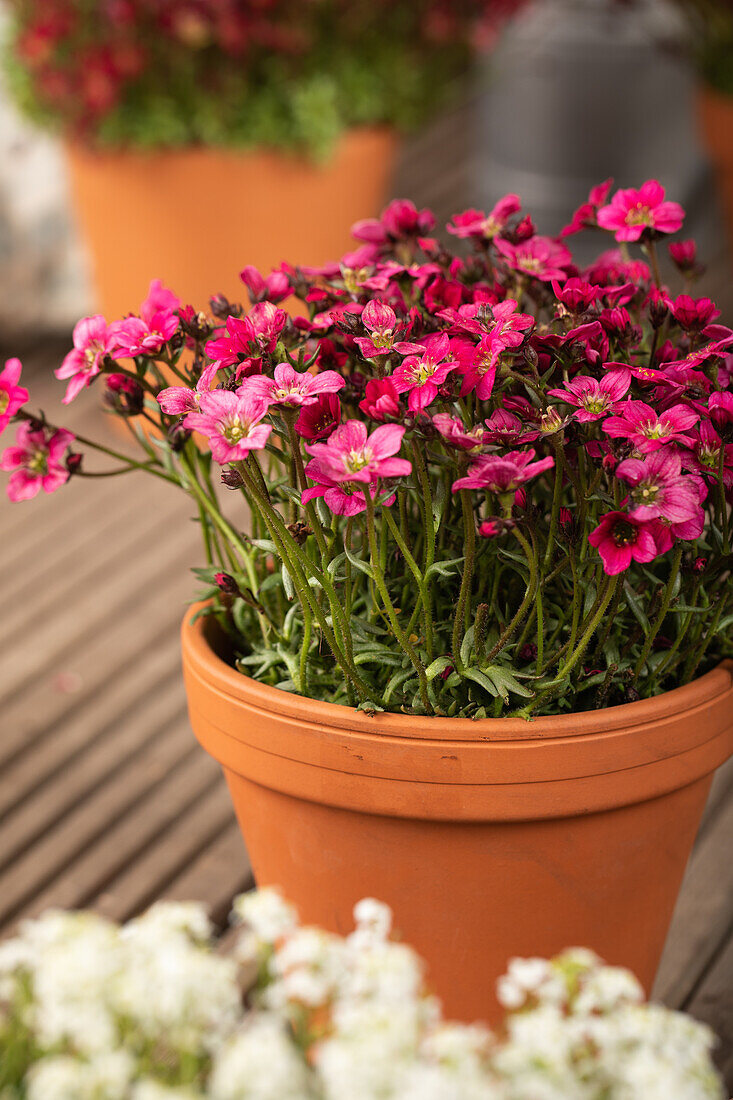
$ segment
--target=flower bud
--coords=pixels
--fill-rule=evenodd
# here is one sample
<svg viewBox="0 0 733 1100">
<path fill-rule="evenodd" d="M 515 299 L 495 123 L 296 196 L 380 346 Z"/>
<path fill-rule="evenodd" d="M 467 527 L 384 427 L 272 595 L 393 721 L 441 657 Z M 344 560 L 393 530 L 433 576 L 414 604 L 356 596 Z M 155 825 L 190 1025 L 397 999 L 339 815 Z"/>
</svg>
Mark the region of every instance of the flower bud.
<svg viewBox="0 0 733 1100">
<path fill-rule="evenodd" d="M 114 373 L 107 377 L 107 386 L 104 397 L 105 403 L 121 416 L 128 417 L 137 416 L 142 412 L 144 405 L 144 392 L 140 383 L 124 374 Z"/>
<path fill-rule="evenodd" d="M 210 307 L 214 316 L 225 321 L 230 316 L 237 318 L 241 317 L 243 310 L 241 305 L 236 305 L 229 302 L 225 295 L 221 294 L 215 294 L 210 299 Z"/>
<path fill-rule="evenodd" d="M 81 471 L 83 459 L 83 454 L 74 452 L 67 454 L 65 465 L 70 475 L 78 474 Z"/>
<path fill-rule="evenodd" d="M 240 592 L 239 586 L 234 578 L 229 574 L 222 572 L 217 572 L 214 577 L 215 583 L 223 594 L 231 596 L 238 596 Z"/>
<path fill-rule="evenodd" d="M 538 648 L 535 642 L 526 642 L 520 649 L 518 655 L 520 660 L 526 663 L 536 660 L 538 653 Z"/>
<path fill-rule="evenodd" d="M 241 474 L 233 467 L 229 466 L 221 473 L 221 481 L 224 486 L 231 490 L 237 490 L 243 487 L 244 480 Z"/>
<path fill-rule="evenodd" d="M 182 423 L 179 422 L 171 426 L 168 432 L 168 440 L 171 447 L 174 452 L 178 452 L 182 451 L 192 434 L 191 430 L 184 427 Z"/>
<path fill-rule="evenodd" d="M 288 525 L 287 528 L 298 546 L 302 546 L 310 535 L 313 533 L 312 528 L 305 523 L 301 522 L 295 522 Z"/>
</svg>

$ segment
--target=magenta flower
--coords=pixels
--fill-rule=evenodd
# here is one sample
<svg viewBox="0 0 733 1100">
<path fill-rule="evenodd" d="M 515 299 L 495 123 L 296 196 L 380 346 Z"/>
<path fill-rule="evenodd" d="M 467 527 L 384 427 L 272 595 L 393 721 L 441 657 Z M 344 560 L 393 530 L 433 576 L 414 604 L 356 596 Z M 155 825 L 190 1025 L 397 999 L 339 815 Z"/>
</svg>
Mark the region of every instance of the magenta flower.
<svg viewBox="0 0 733 1100">
<path fill-rule="evenodd" d="M 485 441 L 494 444 L 499 444 L 503 446 L 512 446 L 535 441 L 540 436 L 540 429 L 533 424 L 530 428 L 515 414 L 503 408 L 497 408 L 484 422 L 486 428 Z"/>
<path fill-rule="evenodd" d="M 582 313 L 588 310 L 604 293 L 604 288 L 595 285 L 582 278 L 571 277 L 562 285 L 554 280 L 552 284 L 553 292 L 560 303 L 572 313 Z"/>
<path fill-rule="evenodd" d="M 495 246 L 510 267 L 519 272 L 545 282 L 565 279 L 566 269 L 572 262 L 571 253 L 564 245 L 548 237 L 534 236 L 516 245 L 502 239 L 496 239 Z"/>
<path fill-rule="evenodd" d="M 721 424 L 727 424 L 733 422 L 733 393 L 727 392 L 715 392 L 709 397 L 708 407 L 712 419 Z"/>
<path fill-rule="evenodd" d="M 674 318 L 683 329 L 694 331 L 700 331 L 720 315 L 720 311 L 710 298 L 704 298 L 696 299 L 686 294 L 681 294 L 671 304 L 671 310 Z"/>
<path fill-rule="evenodd" d="M 385 244 L 389 239 L 396 240 L 411 236 L 424 236 L 432 230 L 435 224 L 435 218 L 431 210 L 425 209 L 418 211 L 413 201 L 402 199 L 395 199 L 385 208 L 380 219 L 366 219 L 353 224 L 351 231 L 353 238 L 372 244 Z"/>
<path fill-rule="evenodd" d="M 652 523 L 619 511 L 614 511 L 605 515 L 598 526 L 588 536 L 589 543 L 598 550 L 602 560 L 604 570 L 607 575 L 614 576 L 628 569 L 632 561 L 646 563 L 658 556 L 659 550 L 653 533 L 654 529 Z"/>
<path fill-rule="evenodd" d="M 454 350 L 462 380 L 460 393 L 462 397 L 474 391 L 480 400 L 488 400 L 492 393 L 495 381 L 497 364 L 504 348 L 500 341 L 493 341 L 489 336 L 483 336 L 477 345 L 461 339 L 455 341 Z"/>
<path fill-rule="evenodd" d="M 0 373 L 0 435 L 4 431 L 11 419 L 28 399 L 29 394 L 26 389 L 18 385 L 22 370 L 22 364 L 18 358 L 11 358 L 6 361 L 4 368 Z"/>
<path fill-rule="evenodd" d="M 264 449 L 273 426 L 261 423 L 268 410 L 268 404 L 264 399 L 254 394 L 221 390 L 216 390 L 210 393 L 202 393 L 199 398 L 199 411 L 190 412 L 183 422 L 186 427 L 199 432 L 208 438 L 214 460 L 221 465 L 244 459 L 251 451 Z"/>
<path fill-rule="evenodd" d="M 179 319 L 176 314 L 165 310 L 151 314 L 148 321 L 141 317 L 132 316 L 110 324 L 110 333 L 114 338 L 114 348 L 112 354 L 115 358 L 133 358 L 139 355 L 149 356 L 154 355 L 173 337 L 179 327 Z"/>
<path fill-rule="evenodd" d="M 278 339 L 288 319 L 287 314 L 269 301 L 263 301 L 255 304 L 245 318 L 228 317 L 223 335 L 214 338 L 207 343 L 206 348 L 207 355 L 224 367 L 239 365 L 254 357 L 259 357 L 265 352 L 270 354 L 275 351 Z"/>
<path fill-rule="evenodd" d="M 568 404 L 575 406 L 579 410 L 573 417 L 579 422 L 591 422 L 602 418 L 610 412 L 615 411 L 616 404 L 625 396 L 631 386 L 631 371 L 622 369 L 609 371 L 599 381 L 590 376 L 577 376 L 568 382 L 563 389 L 549 389 L 548 395 L 553 396 Z"/>
<path fill-rule="evenodd" d="M 380 422 L 390 418 L 397 418 L 400 414 L 400 406 L 399 395 L 391 378 L 371 379 L 367 382 L 364 399 L 359 402 L 359 408 L 369 417 Z"/>
<path fill-rule="evenodd" d="M 411 472 L 412 466 L 408 460 L 393 457 L 399 452 L 405 432 L 405 427 L 389 424 L 380 425 L 368 436 L 366 427 L 361 421 L 349 420 L 336 429 L 327 442 L 309 445 L 305 448 L 318 462 L 318 469 L 336 483 L 351 482 L 369 483 L 378 478 L 391 478 L 405 476 Z"/>
<path fill-rule="evenodd" d="M 681 454 L 672 448 L 666 448 L 640 458 L 630 458 L 621 462 L 616 469 L 616 476 L 630 485 L 632 506 L 629 515 L 636 519 L 647 520 L 662 518 L 674 523 L 680 523 L 697 517 L 700 512 L 700 494 L 694 478 L 682 474 Z"/>
<path fill-rule="evenodd" d="M 175 313 L 181 306 L 181 301 L 175 293 L 163 285 L 161 279 L 153 279 L 150 284 L 147 297 L 141 304 L 140 315 L 144 320 L 149 321 L 157 314 L 162 312 Z"/>
<path fill-rule="evenodd" d="M 99 314 L 78 321 L 73 330 L 73 348 L 65 357 L 60 367 L 55 370 L 55 376 L 59 379 L 70 379 L 63 401 L 64 405 L 70 403 L 84 387 L 90 385 L 94 377 L 100 372 L 103 360 L 108 356 L 113 357 L 116 344 L 114 326 L 108 326 L 104 317 Z"/>
<path fill-rule="evenodd" d="M 315 484 L 302 492 L 301 501 L 303 505 L 316 498 L 322 498 L 333 514 L 350 517 L 364 512 L 367 506 L 365 493 L 353 483 L 337 481 L 328 473 L 324 463 L 316 458 L 312 458 L 305 467 L 306 474 Z M 373 479 L 368 490 L 372 499 L 376 497 L 378 490 L 378 483 Z M 392 504 L 394 496 L 384 503 Z"/>
<path fill-rule="evenodd" d="M 448 446 L 467 451 L 472 451 L 482 446 L 487 440 L 488 432 L 480 425 L 467 429 L 461 420 L 446 413 L 437 413 L 432 418 L 432 423 Z"/>
<path fill-rule="evenodd" d="M 13 471 L 8 481 L 7 493 L 10 500 L 16 502 L 33 498 L 42 490 L 47 493 L 53 493 L 68 480 L 69 472 L 62 460 L 65 452 L 75 437 L 70 431 L 60 428 L 48 437 L 45 428 L 34 429 L 27 421 L 18 426 L 15 445 L 8 447 L 0 457 L 0 469 Z"/>
<path fill-rule="evenodd" d="M 422 356 L 410 355 L 393 372 L 391 379 L 398 393 L 409 392 L 408 407 L 411 411 L 418 411 L 429 405 L 437 395 L 439 387 L 443 384 L 449 373 L 457 367 L 457 361 L 452 355 L 449 337 L 444 333 L 428 337 L 422 343 L 424 350 Z"/>
<path fill-rule="evenodd" d="M 335 371 L 327 370 L 315 375 L 308 371 L 298 372 L 288 363 L 281 363 L 275 367 L 274 378 L 258 375 L 251 376 L 245 379 L 238 392 L 252 394 L 264 399 L 269 406 L 280 406 L 295 408 L 313 404 L 321 394 L 334 394 L 345 386 L 345 379 Z"/>
<path fill-rule="evenodd" d="M 596 224 L 597 209 L 606 202 L 613 180 L 610 178 L 592 188 L 589 194 L 587 202 L 583 204 L 574 212 L 571 222 L 563 228 L 560 235 L 562 238 L 576 233 L 588 227 Z"/>
<path fill-rule="evenodd" d="M 255 303 L 267 300 L 273 303 L 277 303 L 288 297 L 291 292 L 291 286 L 290 279 L 284 270 L 274 270 L 267 277 L 263 277 L 256 267 L 248 264 L 240 273 L 240 278 L 247 287 L 251 301 Z"/>
<path fill-rule="evenodd" d="M 448 232 L 461 239 L 471 238 L 480 240 L 491 239 L 498 235 L 504 228 L 511 217 L 521 209 L 521 200 L 517 194 L 508 194 L 498 201 L 488 215 L 484 211 L 469 209 L 460 214 L 455 215 L 446 227 Z"/>
<path fill-rule="evenodd" d="M 303 438 L 311 442 L 315 442 L 326 438 L 333 432 L 340 422 L 341 418 L 341 403 L 335 393 L 320 393 L 312 403 L 303 406 L 295 424 L 295 430 Z"/>
<path fill-rule="evenodd" d="M 616 415 L 610 417 L 603 422 L 602 428 L 605 433 L 613 438 L 625 438 L 642 454 L 647 454 L 671 443 L 681 443 L 689 447 L 693 447 L 694 439 L 688 432 L 699 420 L 699 415 L 684 404 L 675 405 L 658 414 L 650 405 L 638 400 L 628 400 L 619 406 Z"/>
<path fill-rule="evenodd" d="M 211 364 L 204 369 L 194 390 L 180 386 L 168 387 L 161 390 L 157 395 L 158 402 L 163 412 L 169 415 L 181 415 L 198 410 L 201 395 L 210 391 L 219 369 L 218 364 Z"/>
<path fill-rule="evenodd" d="M 651 272 L 649 266 L 641 260 L 629 260 L 625 258 L 620 249 L 611 249 L 603 252 L 596 260 L 584 273 L 585 277 L 590 281 L 605 286 L 609 284 L 623 284 L 627 282 L 635 284 L 644 284 L 649 282 L 651 278 Z"/>
<path fill-rule="evenodd" d="M 377 299 L 372 299 L 365 305 L 361 315 L 362 322 L 369 333 L 369 337 L 355 337 L 355 341 L 365 358 L 373 358 L 389 354 L 393 349 L 403 354 L 419 354 L 423 351 L 421 345 L 401 341 L 396 338 L 403 334 L 406 326 L 402 323 L 398 323 L 394 310 L 387 304 Z"/>
<path fill-rule="evenodd" d="M 733 487 L 733 443 L 725 444 L 711 422 L 703 419 L 699 427 L 699 437 L 694 444 L 694 468 L 704 475 L 714 480 L 717 479 L 720 467 L 721 447 L 724 447 L 723 462 L 723 483 L 727 490 Z"/>
<path fill-rule="evenodd" d="M 697 262 L 697 248 L 694 240 L 687 240 L 668 244 L 668 251 L 671 259 L 680 272 L 687 277 L 702 273 L 703 269 Z"/>
<path fill-rule="evenodd" d="M 501 495 L 515 491 L 529 480 L 554 466 L 554 458 L 548 457 L 534 461 L 536 451 L 531 448 L 526 451 L 512 451 L 503 456 L 495 455 L 480 455 L 469 468 L 468 475 L 454 482 L 452 488 L 453 493 L 462 489 L 486 489 L 490 492 Z"/>
<path fill-rule="evenodd" d="M 597 214 L 597 222 L 600 227 L 614 232 L 617 241 L 637 241 L 646 230 L 654 230 L 661 233 L 676 233 L 681 227 L 685 216 L 683 208 L 676 202 L 665 201 L 665 190 L 657 180 L 649 180 L 638 190 L 631 188 L 617 191 L 610 204 L 601 207 Z"/>
</svg>

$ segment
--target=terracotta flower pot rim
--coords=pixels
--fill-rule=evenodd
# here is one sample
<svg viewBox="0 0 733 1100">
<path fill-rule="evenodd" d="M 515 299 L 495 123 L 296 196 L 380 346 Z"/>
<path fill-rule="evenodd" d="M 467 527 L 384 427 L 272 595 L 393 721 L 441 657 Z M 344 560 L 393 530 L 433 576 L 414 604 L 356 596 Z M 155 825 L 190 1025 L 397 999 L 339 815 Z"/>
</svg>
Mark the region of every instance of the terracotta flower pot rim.
<svg viewBox="0 0 733 1100">
<path fill-rule="evenodd" d="M 208 144 L 202 142 L 167 146 L 97 145 L 70 134 L 65 135 L 63 140 L 68 150 L 75 155 L 110 160 L 125 157 L 149 160 L 160 158 L 172 159 L 183 156 L 216 154 L 240 159 L 250 157 L 254 158 L 269 157 L 297 162 L 306 162 L 316 167 L 327 167 L 332 156 L 340 144 L 375 134 L 390 136 L 397 143 L 401 134 L 396 127 L 387 124 L 355 125 L 344 129 L 335 140 L 333 151 L 325 158 L 314 158 L 303 149 L 260 145 L 242 145 L 222 143 Z"/>
<path fill-rule="evenodd" d="M 477 720 L 380 712 L 374 716 L 347 706 L 290 693 L 259 682 L 236 670 L 216 653 L 207 634 L 210 623 L 206 616 L 199 616 L 193 624 L 190 619 L 206 604 L 193 604 L 184 616 L 182 628 L 183 643 L 193 668 L 222 693 L 265 712 L 274 712 L 281 716 L 323 726 L 335 731 L 345 731 L 378 737 L 419 738 L 441 741 L 533 741 L 543 739 L 566 739 L 635 728 L 696 710 L 728 692 L 733 684 L 733 660 L 725 660 L 712 670 L 688 684 L 654 697 L 598 710 L 539 717 L 529 720 L 518 718 L 489 718 Z"/>
</svg>

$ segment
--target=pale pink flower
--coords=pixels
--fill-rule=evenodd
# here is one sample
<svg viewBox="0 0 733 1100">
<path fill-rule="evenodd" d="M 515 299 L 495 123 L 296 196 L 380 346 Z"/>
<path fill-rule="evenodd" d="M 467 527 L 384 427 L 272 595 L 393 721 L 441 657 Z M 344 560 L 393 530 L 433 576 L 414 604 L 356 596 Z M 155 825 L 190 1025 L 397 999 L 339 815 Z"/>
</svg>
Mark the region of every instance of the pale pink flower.
<svg viewBox="0 0 733 1100">
<path fill-rule="evenodd" d="M 497 202 L 488 215 L 483 210 L 469 209 L 453 217 L 446 227 L 447 231 L 460 239 L 472 238 L 477 239 L 491 239 L 498 235 L 505 227 L 509 219 L 521 209 L 521 200 L 517 194 L 508 194 Z"/>
<path fill-rule="evenodd" d="M 647 229 L 663 233 L 675 233 L 681 228 L 685 215 L 682 206 L 675 202 L 665 201 L 665 190 L 657 180 L 649 180 L 639 189 L 620 189 L 612 198 L 611 203 L 600 208 L 597 214 L 597 222 L 600 227 L 614 232 L 617 241 L 637 241 Z"/>
<path fill-rule="evenodd" d="M 78 321 L 73 330 L 73 348 L 65 357 L 61 366 L 54 371 L 57 379 L 70 379 L 63 401 L 64 405 L 70 403 L 84 387 L 90 385 L 94 377 L 100 372 L 103 361 L 107 356 L 114 357 L 116 342 L 113 330 L 114 326 L 108 326 L 103 315 L 95 315 Z"/>
<path fill-rule="evenodd" d="M 565 279 L 567 267 L 572 263 L 571 253 L 563 244 L 548 237 L 534 236 L 515 245 L 500 238 L 496 239 L 495 246 L 510 267 L 519 272 L 545 282 L 550 282 L 555 279 L 560 280 Z"/>
<path fill-rule="evenodd" d="M 150 313 L 148 319 L 132 315 L 120 321 L 112 323 L 109 330 L 114 339 L 113 358 L 133 358 L 139 355 L 149 356 L 157 354 L 176 332 L 179 326 L 179 319 L 177 315 L 167 310 Z"/>
<path fill-rule="evenodd" d="M 548 395 L 553 396 L 568 404 L 575 406 L 578 410 L 573 417 L 579 422 L 591 422 L 602 418 L 615 409 L 617 404 L 629 390 L 631 383 L 631 371 L 622 369 L 610 371 L 601 378 L 600 382 L 591 376 L 577 376 L 569 381 L 563 389 L 549 389 Z"/>
<path fill-rule="evenodd" d="M 28 421 L 18 425 L 15 445 L 7 448 L 0 457 L 0 469 L 13 471 L 8 481 L 7 493 L 10 500 L 16 502 L 33 498 L 42 490 L 47 493 L 53 493 L 68 480 L 69 472 L 62 460 L 65 452 L 76 437 L 69 431 L 60 428 L 48 437 L 45 428 L 34 429 Z"/>
<path fill-rule="evenodd" d="M 534 461 L 536 451 L 531 448 L 526 451 L 512 451 L 503 456 L 495 455 L 481 455 L 470 465 L 467 475 L 454 482 L 452 488 L 453 493 L 462 489 L 484 489 L 499 495 L 513 492 L 529 480 L 554 466 L 554 458 L 548 457 Z"/>
<path fill-rule="evenodd" d="M 257 395 L 266 401 L 268 405 L 297 408 L 314 403 L 321 394 L 336 393 L 344 387 L 345 379 L 335 371 L 327 370 L 315 375 L 308 371 L 298 372 L 288 363 L 280 363 L 275 368 L 273 378 L 262 375 L 253 375 L 244 380 L 239 392 Z"/>
<path fill-rule="evenodd" d="M 405 430 L 402 426 L 388 424 L 380 425 L 369 435 L 363 421 L 349 420 L 334 431 L 327 442 L 308 445 L 306 449 L 318 462 L 319 470 L 328 475 L 335 483 L 350 482 L 361 482 L 368 484 L 377 478 L 391 478 L 405 476 L 411 472 L 411 463 L 407 460 L 394 457 L 400 450 Z"/>
<path fill-rule="evenodd" d="M 149 323 L 157 315 L 161 313 L 175 313 L 182 305 L 181 301 L 175 293 L 163 285 L 161 279 L 153 279 L 150 284 L 147 296 L 141 304 L 140 316 Z"/>
<path fill-rule="evenodd" d="M 369 492 L 373 501 L 378 493 L 378 481 L 373 478 L 368 490 L 359 489 L 353 482 L 341 482 L 334 479 L 327 470 L 327 464 L 316 458 L 312 458 L 305 467 L 306 476 L 316 483 L 302 492 L 301 501 L 303 505 L 316 498 L 323 498 L 326 505 L 335 515 L 354 516 L 367 510 L 365 491 Z M 389 505 L 393 502 L 394 496 L 384 502 Z"/>
<path fill-rule="evenodd" d="M 458 418 L 446 413 L 437 413 L 432 418 L 432 423 L 448 446 L 467 451 L 471 451 L 481 447 L 487 441 L 488 433 L 480 424 L 469 429 L 465 427 L 462 421 Z"/>
<path fill-rule="evenodd" d="M 181 386 L 168 387 L 158 392 L 157 399 L 163 412 L 169 415 L 181 415 L 198 410 L 201 395 L 210 391 L 218 371 L 218 364 L 211 364 L 204 369 L 194 389 Z"/>
<path fill-rule="evenodd" d="M 688 432 L 699 421 L 699 415 L 687 406 L 682 404 L 675 405 L 659 413 L 649 405 L 639 400 L 628 400 L 619 406 L 616 414 L 603 421 L 602 428 L 605 433 L 613 438 L 628 439 L 641 454 L 646 454 L 672 443 L 682 443 L 690 448 L 694 443 L 694 439 Z"/>
<path fill-rule="evenodd" d="M 616 476 L 631 486 L 631 508 L 629 513 L 634 519 L 645 520 L 662 518 L 674 523 L 679 523 L 696 518 L 701 513 L 699 492 L 695 479 L 682 473 L 681 454 L 672 448 L 666 448 L 640 458 L 630 458 L 621 462 L 616 469 Z"/>
<path fill-rule="evenodd" d="M 264 449 L 273 426 L 261 423 L 268 410 L 268 403 L 260 397 L 250 393 L 235 393 L 225 390 L 216 390 L 210 393 L 202 393 L 199 398 L 199 411 L 190 412 L 183 422 L 185 426 L 208 437 L 213 459 L 221 465 L 244 459 L 251 451 Z"/>
<path fill-rule="evenodd" d="M 4 368 L 0 373 L 0 435 L 4 431 L 11 419 L 28 399 L 29 395 L 27 390 L 19 385 L 22 369 L 21 361 L 17 358 L 11 358 L 6 361 Z"/>
<path fill-rule="evenodd" d="M 600 523 L 588 536 L 589 543 L 598 550 L 602 560 L 604 570 L 607 575 L 614 576 L 628 569 L 632 561 L 647 563 L 664 551 L 659 549 L 655 540 L 653 522 L 642 520 L 620 511 L 613 511 L 603 516 Z"/>
<path fill-rule="evenodd" d="M 457 367 L 457 360 L 452 356 L 449 336 L 442 334 L 428 337 L 422 341 L 423 351 L 421 356 L 413 355 L 409 356 L 398 366 L 390 377 L 398 393 L 409 392 L 408 407 L 411 411 L 418 411 L 429 405 L 437 395 L 439 387 L 444 383 L 449 373 Z"/>
</svg>

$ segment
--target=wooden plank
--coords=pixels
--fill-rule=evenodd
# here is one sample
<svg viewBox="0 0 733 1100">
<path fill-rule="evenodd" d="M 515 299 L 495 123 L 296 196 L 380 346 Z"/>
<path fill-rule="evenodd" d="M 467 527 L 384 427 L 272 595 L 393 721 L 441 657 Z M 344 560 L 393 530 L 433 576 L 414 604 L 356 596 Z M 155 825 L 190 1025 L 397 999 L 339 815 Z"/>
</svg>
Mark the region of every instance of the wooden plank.
<svg viewBox="0 0 733 1100">
<path fill-rule="evenodd" d="M 195 754 L 197 767 L 205 774 L 207 760 L 193 742 L 176 695 L 171 701 L 174 710 L 168 714 L 165 725 L 160 725 L 150 748 L 117 770 L 111 781 L 87 792 L 87 797 L 17 861 L 0 873 L 0 922 L 11 920 L 22 906 L 69 867 L 84 850 L 128 814 L 145 814 L 145 801 L 169 774 Z"/>
<path fill-rule="evenodd" d="M 222 805 L 226 794 L 218 765 L 196 747 L 187 756 L 172 760 L 168 775 L 140 792 L 141 798 L 124 813 L 116 816 L 95 840 L 78 853 L 76 858 L 42 889 L 30 897 L 17 917 L 36 916 L 50 906 L 66 908 L 99 907 L 95 900 L 131 868 L 135 868 L 150 847 L 165 844 L 166 829 L 180 817 L 189 815 L 201 799 L 214 789 L 219 789 Z M 156 897 L 161 885 L 156 884 L 154 891 Z M 146 780 L 143 774 L 139 779 L 141 783 Z M 123 906 L 126 900 L 121 889 Z"/>
<path fill-rule="evenodd" d="M 44 751 L 21 757 L 18 764 L 0 777 L 0 794 L 3 812 L 0 821 L 0 867 L 5 866 L 44 832 L 53 828 L 91 791 L 108 781 L 113 774 L 147 748 L 161 724 L 182 711 L 184 702 L 177 662 L 164 661 L 162 654 L 150 658 L 150 665 L 141 671 L 141 691 L 127 711 L 111 709 L 121 700 L 113 694 L 103 699 L 104 719 L 90 724 L 70 725 L 44 747 Z M 151 677 L 148 690 L 143 690 L 145 676 Z M 167 665 L 166 675 L 161 677 L 161 668 Z"/>
<path fill-rule="evenodd" d="M 697 1019 L 707 1023 L 715 1032 L 720 1041 L 714 1057 L 726 1083 L 726 1095 L 733 1096 L 733 994 L 733 921 L 721 950 L 710 963 L 698 986 L 684 1004 L 684 1009 Z"/>
<path fill-rule="evenodd" d="M 211 918 L 220 929 L 225 925 L 229 915 L 233 898 L 253 886 L 253 878 L 240 829 L 236 820 L 232 820 L 228 827 L 193 861 L 167 886 L 162 895 L 163 899 L 184 901 L 194 898 L 205 902 Z"/>
<path fill-rule="evenodd" d="M 233 812 L 227 788 L 222 780 L 217 782 L 203 798 L 193 805 L 185 805 L 185 810 L 165 832 L 156 836 L 153 843 L 92 902 L 93 908 L 104 915 L 120 921 L 128 919 L 148 906 L 165 891 L 166 886 L 187 868 L 217 836 L 230 826 Z M 213 762 L 210 758 L 203 756 L 209 767 Z"/>
<path fill-rule="evenodd" d="M 135 691 L 134 667 L 138 658 L 159 647 L 178 654 L 178 624 L 184 608 L 183 600 L 179 604 L 174 592 L 153 575 L 142 581 L 137 590 L 135 603 L 123 601 L 119 607 L 112 604 L 104 629 L 87 633 L 71 653 L 66 653 L 46 670 L 20 688 L 16 686 L 12 699 L 3 705 L 2 731 L 0 735 L 0 763 L 6 768 L 17 755 L 37 752 L 42 738 L 52 736 L 61 724 L 79 719 L 85 707 L 103 701 L 113 678 L 126 683 L 131 698 Z M 72 677 L 74 690 L 65 694 L 54 681 L 57 672 Z M 178 563 L 174 559 L 167 564 L 173 570 Z M 180 565 L 184 569 L 185 558 L 181 556 Z"/>
<path fill-rule="evenodd" d="M 733 770 L 733 759 L 726 764 L 716 782 L 716 794 L 688 866 L 653 991 L 654 998 L 674 1008 L 683 1007 L 702 974 L 716 955 L 727 933 L 733 910 L 733 862 L 730 849 L 730 839 L 733 834 L 733 799 L 721 796 L 729 787 Z"/>
</svg>

